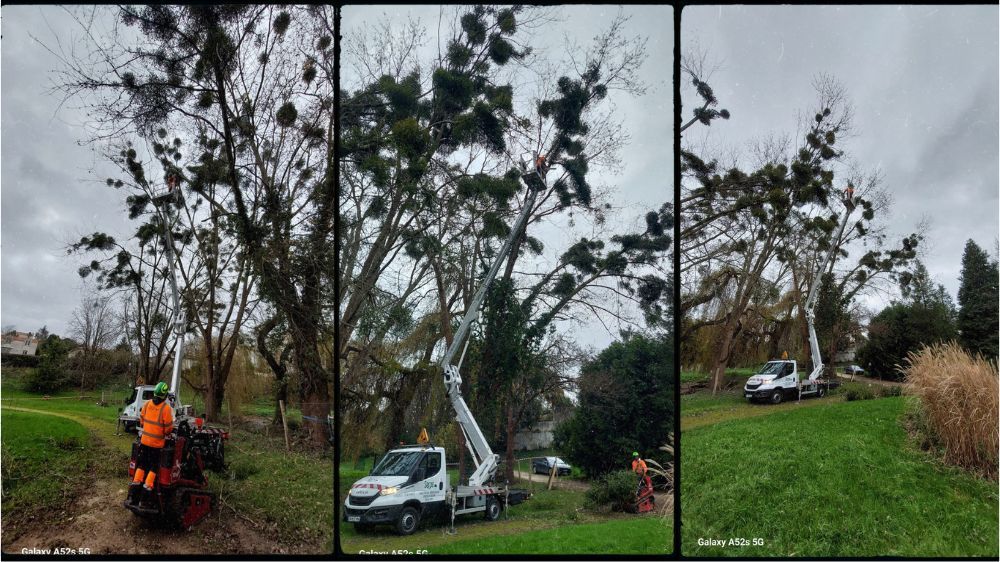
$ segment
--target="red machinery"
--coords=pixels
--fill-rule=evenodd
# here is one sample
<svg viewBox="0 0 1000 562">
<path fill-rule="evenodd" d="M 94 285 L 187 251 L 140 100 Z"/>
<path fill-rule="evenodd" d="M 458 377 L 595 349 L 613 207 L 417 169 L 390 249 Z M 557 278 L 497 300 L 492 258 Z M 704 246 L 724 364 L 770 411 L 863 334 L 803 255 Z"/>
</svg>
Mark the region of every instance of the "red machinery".
<svg viewBox="0 0 1000 562">
<path fill-rule="evenodd" d="M 651 479 L 648 475 L 642 475 L 639 480 L 635 503 L 633 505 L 631 511 L 634 513 L 646 513 L 652 511 L 655 507 L 655 501 L 654 490 Z"/>
<path fill-rule="evenodd" d="M 156 522 L 172 524 L 188 530 L 212 512 L 215 501 L 214 494 L 207 490 L 208 482 L 204 472 L 210 470 L 217 472 L 224 470 L 224 443 L 229 437 L 228 432 L 215 428 L 202 427 L 200 423 L 191 424 L 189 418 L 179 421 L 177 430 L 166 437 L 166 444 L 161 450 L 157 475 L 151 492 L 141 491 L 134 502 L 125 501 L 125 507 L 137 515 Z M 129 478 L 134 476 L 139 445 L 139 438 L 133 443 L 129 467 Z"/>
</svg>

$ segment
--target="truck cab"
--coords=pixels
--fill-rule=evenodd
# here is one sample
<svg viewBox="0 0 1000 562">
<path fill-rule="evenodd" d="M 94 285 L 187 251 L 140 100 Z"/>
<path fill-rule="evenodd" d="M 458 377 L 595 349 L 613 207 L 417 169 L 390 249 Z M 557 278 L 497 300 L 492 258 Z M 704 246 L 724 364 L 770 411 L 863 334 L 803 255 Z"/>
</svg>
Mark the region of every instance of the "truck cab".
<svg viewBox="0 0 1000 562">
<path fill-rule="evenodd" d="M 135 433 L 138 429 L 139 415 L 143 406 L 147 401 L 152 399 L 155 385 L 137 385 L 133 390 L 129 397 L 124 400 L 124 407 L 120 410 L 118 421 L 127 433 Z M 168 400 L 174 412 L 174 416 L 176 420 L 188 417 L 193 417 L 193 409 L 191 405 L 178 406 L 175 396 L 171 392 L 168 396 Z"/>
<path fill-rule="evenodd" d="M 767 401 L 778 405 L 787 398 L 798 395 L 799 379 L 796 360 L 774 360 L 767 363 L 755 374 L 748 379 L 744 388 L 744 397 L 751 401 Z"/>
<path fill-rule="evenodd" d="M 124 402 L 124 406 L 119 415 L 119 421 L 123 426 L 126 432 L 133 433 L 137 431 L 139 415 L 142 407 L 146 401 L 152 399 L 155 385 L 141 385 L 133 388 L 131 395 Z"/>
<path fill-rule="evenodd" d="M 754 375 L 749 378 L 744 387 L 744 397 L 751 401 L 764 401 L 774 404 L 778 404 L 789 398 L 814 397 L 823 397 L 831 390 L 839 386 L 839 382 L 835 380 L 830 381 L 817 377 L 801 379 L 797 370 L 797 363 L 793 360 L 775 360 L 767 363 Z"/>
<path fill-rule="evenodd" d="M 378 524 L 393 524 L 400 535 L 407 535 L 414 532 L 423 518 L 445 512 L 446 496 L 450 490 L 443 447 L 423 446 L 410 446 L 391 450 L 382 457 L 367 476 L 354 483 L 344 504 L 344 522 L 353 523 L 360 531 Z"/>
</svg>

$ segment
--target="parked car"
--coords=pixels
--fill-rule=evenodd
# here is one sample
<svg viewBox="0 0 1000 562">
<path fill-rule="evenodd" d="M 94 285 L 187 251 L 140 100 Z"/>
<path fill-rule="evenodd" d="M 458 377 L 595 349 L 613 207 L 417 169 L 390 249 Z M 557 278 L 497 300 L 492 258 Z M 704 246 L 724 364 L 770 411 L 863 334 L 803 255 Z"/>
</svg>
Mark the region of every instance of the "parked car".
<svg viewBox="0 0 1000 562">
<path fill-rule="evenodd" d="M 571 466 L 560 458 L 556 457 L 540 457 L 542 458 L 537 458 L 532 461 L 532 469 L 535 474 L 549 474 L 554 463 L 555 467 L 556 465 L 557 475 L 562 476 L 569 475 L 571 472 Z"/>
<path fill-rule="evenodd" d="M 864 375 L 865 372 L 864 369 L 857 365 L 850 365 L 845 368 L 845 374 L 850 375 Z"/>
</svg>

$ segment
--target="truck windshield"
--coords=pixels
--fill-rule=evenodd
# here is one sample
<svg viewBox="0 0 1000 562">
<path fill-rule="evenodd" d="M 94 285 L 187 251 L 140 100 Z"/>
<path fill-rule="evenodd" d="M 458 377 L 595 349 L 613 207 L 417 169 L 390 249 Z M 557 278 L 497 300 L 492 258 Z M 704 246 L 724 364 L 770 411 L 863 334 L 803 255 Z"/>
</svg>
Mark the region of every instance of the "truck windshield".
<svg viewBox="0 0 1000 562">
<path fill-rule="evenodd" d="M 408 452 L 390 452 L 374 467 L 371 473 L 372 476 L 410 476 L 423 455 L 421 451 L 410 451 Z"/>
<path fill-rule="evenodd" d="M 763 365 L 757 374 L 760 375 L 780 375 L 782 372 L 782 368 L 785 363 L 779 362 L 770 362 Z"/>
</svg>

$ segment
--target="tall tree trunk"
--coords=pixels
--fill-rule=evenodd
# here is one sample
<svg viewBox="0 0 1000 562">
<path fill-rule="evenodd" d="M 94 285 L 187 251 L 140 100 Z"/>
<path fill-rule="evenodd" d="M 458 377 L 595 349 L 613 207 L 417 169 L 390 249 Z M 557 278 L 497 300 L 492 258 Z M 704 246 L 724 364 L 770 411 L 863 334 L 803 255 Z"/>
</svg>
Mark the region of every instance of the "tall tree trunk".
<svg viewBox="0 0 1000 562">
<path fill-rule="evenodd" d="M 258 353 L 262 356 L 274 375 L 276 382 L 274 406 L 273 425 L 281 425 L 280 402 L 287 402 L 287 357 L 290 350 L 289 346 L 284 347 L 278 359 L 267 346 L 267 338 L 270 333 L 277 326 L 279 319 L 278 315 L 274 315 L 264 321 L 258 328 L 256 335 L 256 344 Z"/>
<path fill-rule="evenodd" d="M 515 427 L 514 407 L 512 401 L 508 400 L 506 411 L 506 440 L 505 463 L 505 478 L 507 482 L 514 482 L 514 447 Z"/>
<path fill-rule="evenodd" d="M 290 318 L 290 333 L 293 343 L 295 364 L 298 369 L 301 382 L 302 414 L 310 418 L 311 426 L 310 437 L 317 446 L 325 446 L 327 442 L 326 429 L 326 420 L 330 410 L 330 399 L 327 374 L 323 366 L 318 350 L 318 335 L 315 327 L 307 320 L 299 318 Z"/>
<path fill-rule="evenodd" d="M 712 391 L 714 397 L 725 383 L 725 371 L 729 361 L 738 326 L 739 321 L 738 317 L 732 317 L 723 326 L 723 332 L 718 341 L 717 352 L 711 368 L 712 378 Z"/>
</svg>

